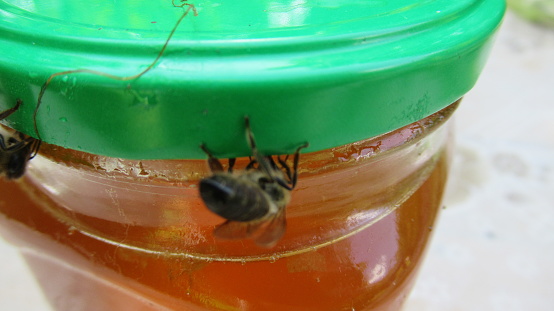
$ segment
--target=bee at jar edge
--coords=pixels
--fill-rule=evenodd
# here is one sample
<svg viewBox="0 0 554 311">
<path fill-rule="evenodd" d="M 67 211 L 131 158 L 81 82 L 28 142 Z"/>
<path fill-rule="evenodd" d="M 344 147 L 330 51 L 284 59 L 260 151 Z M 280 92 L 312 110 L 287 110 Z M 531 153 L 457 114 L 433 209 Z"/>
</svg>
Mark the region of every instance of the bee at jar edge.
<svg viewBox="0 0 554 311">
<path fill-rule="evenodd" d="M 9 131 L 4 127 L 0 127 L 0 175 L 10 180 L 20 178 L 25 172 L 28 161 L 32 159 L 37 153 L 40 147 L 41 141 L 14 130 Z M 13 107 L 0 113 L 0 120 L 5 119 L 18 110 L 23 101 L 17 99 L 16 105 Z"/>
<path fill-rule="evenodd" d="M 209 210 L 228 220 L 214 228 L 214 237 L 221 239 L 240 239 L 251 238 L 259 246 L 270 248 L 276 245 L 285 232 L 286 228 L 285 210 L 290 200 L 290 193 L 295 187 L 297 180 L 297 172 L 300 150 L 309 146 L 307 142 L 295 150 L 292 168 L 287 164 L 288 156 L 283 157 L 263 156 L 258 152 L 248 117 L 245 117 L 245 123 L 247 140 L 251 150 L 252 156 L 244 171 L 234 175 L 233 170 L 235 162 L 234 158 L 229 159 L 228 171 L 224 171 L 222 164 L 207 148 L 204 144 L 200 146 L 208 157 L 208 164 L 213 175 L 202 179 L 199 186 L 200 196 Z"/>
</svg>

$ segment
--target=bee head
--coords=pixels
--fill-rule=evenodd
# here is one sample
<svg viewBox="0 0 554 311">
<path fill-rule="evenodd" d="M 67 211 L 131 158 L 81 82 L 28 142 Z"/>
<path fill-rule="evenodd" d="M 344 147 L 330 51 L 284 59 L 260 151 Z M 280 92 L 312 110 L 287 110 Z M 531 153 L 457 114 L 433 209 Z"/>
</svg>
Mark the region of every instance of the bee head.
<svg viewBox="0 0 554 311">
<path fill-rule="evenodd" d="M 224 205 L 231 200 L 235 195 L 235 190 L 231 187 L 230 180 L 223 175 L 215 175 L 208 178 L 202 179 L 200 183 L 200 194 L 202 198 L 208 205 L 208 207 L 222 205 Z"/>
<path fill-rule="evenodd" d="M 2 151 L 0 162 L 0 172 L 8 179 L 16 179 L 20 177 L 24 174 L 27 162 L 29 159 L 29 149 L 27 146 L 23 146 L 23 148 L 18 148 L 14 150 Z"/>
<path fill-rule="evenodd" d="M 218 215 L 226 219 L 236 221 L 248 221 L 259 218 L 267 213 L 267 202 L 264 201 L 265 196 L 262 190 L 257 187 L 254 187 L 236 179 L 233 175 L 227 174 L 215 174 L 200 181 L 199 188 L 200 195 L 209 210 Z"/>
<path fill-rule="evenodd" d="M 27 154 L 22 154 L 17 152 L 10 155 L 8 164 L 5 171 L 7 179 L 16 179 L 20 177 L 24 174 L 28 157 L 27 159 Z"/>
<path fill-rule="evenodd" d="M 209 210 L 222 217 L 228 219 L 233 215 L 229 215 L 237 196 L 236 190 L 234 186 L 234 180 L 229 176 L 218 174 L 207 178 L 201 179 L 199 187 L 201 197 L 205 203 Z"/>
</svg>

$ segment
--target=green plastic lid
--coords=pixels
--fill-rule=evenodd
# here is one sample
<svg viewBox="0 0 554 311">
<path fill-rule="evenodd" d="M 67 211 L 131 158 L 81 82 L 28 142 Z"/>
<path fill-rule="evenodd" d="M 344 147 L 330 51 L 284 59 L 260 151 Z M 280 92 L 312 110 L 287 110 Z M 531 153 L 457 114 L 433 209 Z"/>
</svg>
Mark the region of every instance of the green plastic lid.
<svg viewBox="0 0 554 311">
<path fill-rule="evenodd" d="M 206 158 L 199 146 L 203 142 L 219 157 L 244 156 L 250 154 L 244 133 L 244 116 L 248 115 L 260 149 L 265 154 L 290 153 L 302 143 L 309 142 L 311 151 L 335 147 L 385 133 L 428 116 L 460 98 L 474 85 L 487 57 L 492 35 L 499 26 L 506 6 L 502 0 L 399 0 L 391 1 L 329 0 L 235 0 L 231 1 L 189 0 L 198 12 L 178 1 L 102 0 L 87 2 L 68 0 L 0 1 L 0 110 L 15 106 L 16 99 L 24 100 L 20 110 L 3 122 L 9 126 L 37 138 L 33 116 L 42 85 L 51 77 L 36 115 L 36 126 L 43 142 L 106 156 L 140 159 Z M 187 9 L 189 13 L 181 21 L 160 59 L 142 77 L 123 81 L 85 71 L 51 76 L 62 71 L 86 69 L 124 77 L 138 74 L 154 62 L 174 27 Z"/>
</svg>

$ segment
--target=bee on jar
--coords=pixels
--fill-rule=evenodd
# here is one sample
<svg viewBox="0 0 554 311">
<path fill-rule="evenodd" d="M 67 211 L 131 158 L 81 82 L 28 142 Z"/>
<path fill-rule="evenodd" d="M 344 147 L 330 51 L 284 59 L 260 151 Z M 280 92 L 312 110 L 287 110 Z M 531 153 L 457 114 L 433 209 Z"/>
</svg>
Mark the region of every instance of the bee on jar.
<svg viewBox="0 0 554 311">
<path fill-rule="evenodd" d="M 222 164 L 207 148 L 204 144 L 200 146 L 208 157 L 208 164 L 213 175 L 202 179 L 199 186 L 200 196 L 209 210 L 228 220 L 215 228 L 214 237 L 222 239 L 239 239 L 252 238 L 257 245 L 270 248 L 274 246 L 285 233 L 286 225 L 285 209 L 290 200 L 290 193 L 294 188 L 297 182 L 297 172 L 300 150 L 309 146 L 307 143 L 297 148 L 294 154 L 292 169 L 287 162 L 289 156 L 283 157 L 264 156 L 258 152 L 250 126 L 248 117 L 245 117 L 246 133 L 252 156 L 244 171 L 238 174 L 232 173 L 235 162 L 234 158 L 229 159 L 228 171 L 224 171 Z"/>
<path fill-rule="evenodd" d="M 0 175 L 10 180 L 20 178 L 25 172 L 27 162 L 36 155 L 40 147 L 41 141 L 14 130 L 10 131 L 3 127 L 0 127 Z M 0 120 L 5 119 L 18 110 L 23 101 L 18 99 L 15 106 L 0 113 Z"/>
</svg>

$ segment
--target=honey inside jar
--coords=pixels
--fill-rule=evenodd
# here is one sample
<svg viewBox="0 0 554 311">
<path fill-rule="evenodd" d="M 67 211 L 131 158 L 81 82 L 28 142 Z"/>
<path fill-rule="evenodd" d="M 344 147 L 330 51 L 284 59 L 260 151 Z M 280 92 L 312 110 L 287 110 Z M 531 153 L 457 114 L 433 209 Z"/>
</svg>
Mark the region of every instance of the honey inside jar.
<svg viewBox="0 0 554 311">
<path fill-rule="evenodd" d="M 270 249 L 259 248 L 250 240 L 224 241 L 213 238 L 212 229 L 223 221 L 205 208 L 198 194 L 197 181 L 210 173 L 205 161 L 193 160 L 134 161 L 97 156 L 45 144 L 39 156 L 32 161 L 25 178 L 15 183 L 1 181 L 0 227 L 11 242 L 19 246 L 55 310 L 398 310 L 408 294 L 419 266 L 439 208 L 447 173 L 451 127 L 447 121 L 457 106 L 457 102 L 433 115 L 387 134 L 339 147 L 300 155 L 298 184 L 287 209 L 287 232 L 275 247 Z M 238 159 L 236 169 L 243 168 L 248 159 Z"/>
</svg>

